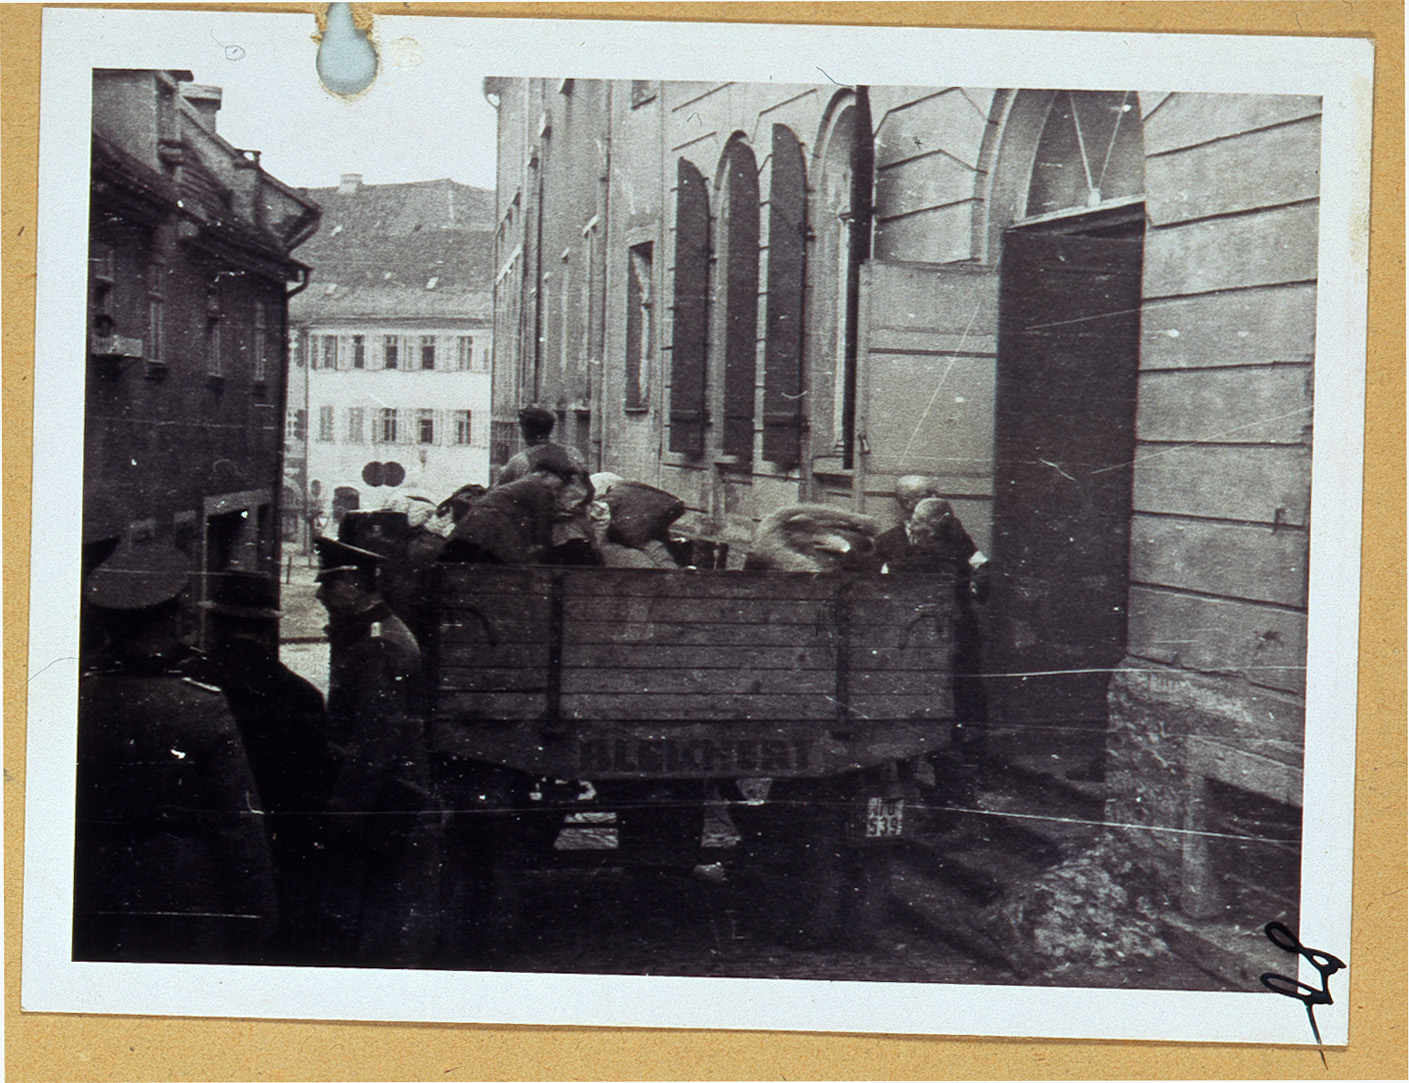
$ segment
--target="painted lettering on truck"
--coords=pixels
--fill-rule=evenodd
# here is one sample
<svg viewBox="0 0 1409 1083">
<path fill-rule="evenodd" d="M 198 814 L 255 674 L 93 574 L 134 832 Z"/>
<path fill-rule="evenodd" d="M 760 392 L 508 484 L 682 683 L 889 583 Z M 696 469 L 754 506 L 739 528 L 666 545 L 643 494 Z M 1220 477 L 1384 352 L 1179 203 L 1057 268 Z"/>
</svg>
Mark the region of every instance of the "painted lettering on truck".
<svg viewBox="0 0 1409 1083">
<path fill-rule="evenodd" d="M 742 739 L 732 740 L 653 738 L 584 738 L 579 741 L 579 770 L 585 777 L 605 771 L 652 775 L 719 775 L 787 773 L 803 771 L 808 767 L 811 741 L 799 739 Z"/>
</svg>

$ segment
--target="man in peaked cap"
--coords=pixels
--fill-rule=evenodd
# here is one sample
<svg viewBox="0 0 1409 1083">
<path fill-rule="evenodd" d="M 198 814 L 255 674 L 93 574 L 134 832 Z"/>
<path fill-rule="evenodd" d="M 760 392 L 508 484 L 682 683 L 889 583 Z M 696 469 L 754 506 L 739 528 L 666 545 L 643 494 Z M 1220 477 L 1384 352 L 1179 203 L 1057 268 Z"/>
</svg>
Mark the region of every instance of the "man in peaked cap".
<svg viewBox="0 0 1409 1083">
<path fill-rule="evenodd" d="M 227 962 L 257 960 L 275 922 L 276 906 L 260 798 L 235 719 L 220 689 L 187 678 L 179 668 L 189 655 L 178 639 L 180 598 L 191 577 L 184 555 L 169 546 L 123 544 L 91 574 L 83 592 L 95 641 L 85 644 L 78 713 L 78 786 L 73 941 L 75 960 Z"/>
<path fill-rule="evenodd" d="M 420 650 L 414 636 L 380 596 L 376 576 L 385 559 L 375 553 L 326 537 L 314 541 L 320 562 L 317 597 L 329 613 L 330 674 L 327 716 L 337 772 L 328 803 L 328 849 L 325 882 L 324 946 L 329 961 L 365 965 L 406 966 L 427 962 L 434 929 L 436 834 L 425 743 Z"/>
<path fill-rule="evenodd" d="M 211 601 L 206 604 L 210 646 L 208 655 L 185 671 L 222 688 L 240 729 L 251 768 L 264 802 L 264 823 L 269 840 L 279 909 L 279 927 L 266 955 L 266 962 L 309 963 L 316 957 L 316 916 L 321 888 L 321 812 L 333 780 L 323 693 L 283 665 L 278 656 L 278 583 L 268 575 L 232 571 L 215 577 Z"/>
<path fill-rule="evenodd" d="M 161 610 L 161 616 L 173 611 L 177 600 L 190 581 L 190 563 L 185 554 L 173 547 L 127 543 L 119 546 L 89 577 L 84 590 L 85 600 L 102 610 L 114 613 L 135 613 L 146 610 Z"/>
</svg>

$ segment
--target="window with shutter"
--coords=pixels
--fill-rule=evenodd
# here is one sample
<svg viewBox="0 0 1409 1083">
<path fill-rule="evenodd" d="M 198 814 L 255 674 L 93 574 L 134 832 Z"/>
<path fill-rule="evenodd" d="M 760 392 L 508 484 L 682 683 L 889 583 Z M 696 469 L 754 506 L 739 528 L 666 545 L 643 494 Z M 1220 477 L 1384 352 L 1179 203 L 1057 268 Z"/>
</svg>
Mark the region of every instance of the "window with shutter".
<svg viewBox="0 0 1409 1083">
<path fill-rule="evenodd" d="M 670 413 L 670 451 L 696 455 L 703 453 L 706 416 L 706 364 L 709 261 L 709 215 L 708 194 L 704 177 L 690 162 L 680 159 L 677 171 L 675 252 Z"/>
<path fill-rule="evenodd" d="M 804 278 L 806 247 L 806 169 L 801 146 L 791 131 L 783 125 L 774 125 L 770 174 L 766 338 L 765 342 L 763 458 L 787 469 L 799 463 L 803 396 L 802 370 Z"/>
<path fill-rule="evenodd" d="M 148 361 L 159 364 L 166 362 L 165 339 L 164 333 L 165 327 L 164 296 L 166 273 L 166 265 L 155 259 L 147 265 L 147 286 L 149 329 L 149 347 L 146 355 Z"/>
<path fill-rule="evenodd" d="M 269 363 L 269 321 L 268 306 L 262 301 L 254 301 L 254 354 L 253 379 L 255 383 L 265 383 L 268 377 Z"/>
</svg>

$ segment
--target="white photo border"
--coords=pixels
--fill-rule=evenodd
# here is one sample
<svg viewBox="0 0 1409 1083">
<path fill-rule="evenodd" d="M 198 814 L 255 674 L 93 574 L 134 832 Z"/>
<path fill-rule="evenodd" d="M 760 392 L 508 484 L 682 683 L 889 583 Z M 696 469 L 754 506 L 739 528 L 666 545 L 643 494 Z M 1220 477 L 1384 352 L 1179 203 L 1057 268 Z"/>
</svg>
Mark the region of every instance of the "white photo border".
<svg viewBox="0 0 1409 1083">
<path fill-rule="evenodd" d="M 78 613 L 76 592 L 54 597 L 51 585 L 78 582 L 83 443 L 84 355 L 91 79 L 94 67 L 182 68 L 235 39 L 257 63 L 260 42 L 311 34 L 309 15 L 254 12 L 50 9 L 43 13 L 34 441 L 22 1006 L 26 1011 L 277 1018 L 705 1028 L 1312 1044 L 1301 1004 L 1260 990 L 1226 993 L 860 982 L 379 970 L 374 983 L 356 969 L 77 963 L 70 960 Z M 1170 89 L 1321 96 L 1323 111 L 1310 570 L 1301 939 L 1350 962 L 1351 863 L 1366 336 L 1372 45 L 1360 39 L 507 19 L 448 16 L 378 16 L 379 33 L 460 48 L 469 68 L 498 74 L 808 83 Z M 1316 1011 L 1325 1044 L 1346 1043 L 1348 1012 L 1343 998 Z"/>
</svg>

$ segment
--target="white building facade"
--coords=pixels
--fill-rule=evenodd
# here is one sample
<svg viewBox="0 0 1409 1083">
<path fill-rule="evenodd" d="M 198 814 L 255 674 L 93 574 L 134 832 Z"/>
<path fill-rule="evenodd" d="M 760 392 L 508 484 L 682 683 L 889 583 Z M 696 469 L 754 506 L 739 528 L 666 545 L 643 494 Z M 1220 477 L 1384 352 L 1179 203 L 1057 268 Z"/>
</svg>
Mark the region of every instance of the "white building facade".
<svg viewBox="0 0 1409 1083">
<path fill-rule="evenodd" d="M 305 545 L 318 533 L 335 534 L 344 512 L 397 506 L 410 494 L 439 502 L 465 484 L 488 484 L 491 404 L 493 193 L 445 180 L 366 186 L 360 176 L 348 174 L 336 188 L 307 190 L 323 210 L 323 231 L 305 256 L 312 269 L 310 286 L 290 302 L 290 320 L 295 339 L 286 438 L 286 503 L 300 505 L 299 533 Z"/>
<path fill-rule="evenodd" d="M 308 493 L 312 506 L 334 521 L 346 510 L 381 508 L 410 492 L 439 501 L 466 483 L 488 484 L 491 332 L 487 321 L 460 321 L 408 326 L 402 321 L 368 321 L 349 323 L 319 322 L 306 327 L 300 347 L 307 364 L 306 424 Z"/>
</svg>

